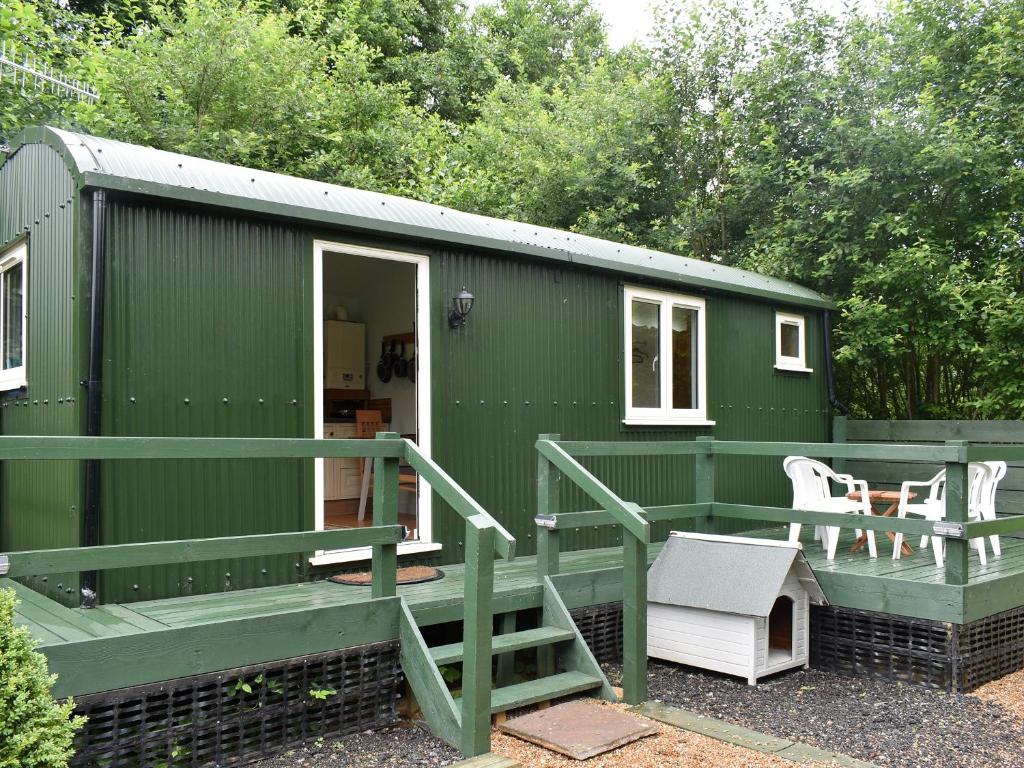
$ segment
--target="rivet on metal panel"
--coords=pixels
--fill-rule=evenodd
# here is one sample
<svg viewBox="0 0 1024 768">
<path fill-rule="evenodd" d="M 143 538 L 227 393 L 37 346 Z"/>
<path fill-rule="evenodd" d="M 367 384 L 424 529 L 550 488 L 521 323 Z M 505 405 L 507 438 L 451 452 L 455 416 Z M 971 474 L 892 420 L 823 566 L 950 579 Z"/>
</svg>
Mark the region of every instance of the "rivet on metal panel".
<svg viewBox="0 0 1024 768">
<path fill-rule="evenodd" d="M 298 400 L 297 399 L 293 399 L 291 402 L 292 405 L 296 405 L 298 404 Z"/>
<path fill-rule="evenodd" d="M 225 574 L 225 578 L 229 579 L 231 578 L 231 574 L 230 572 L 226 572 Z"/>
<path fill-rule="evenodd" d="M 461 401 L 460 400 L 456 400 L 455 403 L 456 406 L 461 405 Z"/>
<path fill-rule="evenodd" d="M 225 404 L 228 404 L 229 400 L 227 397 L 223 397 L 225 398 L 222 398 L 222 402 Z"/>
<path fill-rule="evenodd" d="M 296 569 L 301 567 L 300 563 L 297 562 L 294 564 Z"/>
<path fill-rule="evenodd" d="M 524 401 L 524 405 L 527 406 L 531 405 L 530 404 L 530 401 L 526 400 L 528 401 Z"/>
<path fill-rule="evenodd" d="M 133 584 L 132 587 L 133 591 L 137 591 L 139 589 L 139 585 L 137 584 Z"/>
<path fill-rule="evenodd" d="M 48 399 L 44 399 L 43 402 L 44 405 L 48 405 Z"/>
<path fill-rule="evenodd" d="M 266 568 L 262 568 L 264 569 L 261 569 L 261 574 L 263 575 L 267 575 L 268 572 Z"/>
<path fill-rule="evenodd" d="M 259 398 L 258 401 L 259 404 L 264 404 L 264 398 Z"/>
<path fill-rule="evenodd" d="M 136 403 L 136 399 L 135 397 L 131 397 L 130 396 L 129 401 L 131 404 L 135 404 Z"/>
</svg>

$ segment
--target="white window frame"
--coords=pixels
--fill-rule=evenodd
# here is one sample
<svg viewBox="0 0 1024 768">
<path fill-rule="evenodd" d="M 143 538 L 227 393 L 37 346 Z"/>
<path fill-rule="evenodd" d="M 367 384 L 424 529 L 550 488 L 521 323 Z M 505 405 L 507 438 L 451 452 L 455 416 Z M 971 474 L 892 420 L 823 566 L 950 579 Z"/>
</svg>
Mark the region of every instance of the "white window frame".
<svg viewBox="0 0 1024 768">
<path fill-rule="evenodd" d="M 27 386 L 26 366 L 27 362 L 28 286 L 28 248 L 27 243 L 23 241 L 0 255 L 0 299 L 2 298 L 3 287 L 7 272 L 19 262 L 22 266 L 22 364 L 16 368 L 4 369 L 0 368 L 0 391 L 9 391 Z M 3 303 L 1 299 L 0 302 L 0 339 L 5 330 L 7 320 L 3 313 Z"/>
<path fill-rule="evenodd" d="M 362 246 L 341 242 L 315 240 L 313 244 L 313 372 L 311 397 L 314 404 L 312 429 L 315 439 L 324 439 L 323 357 L 323 264 L 325 253 L 346 254 L 413 264 L 416 268 L 416 360 L 418 369 L 416 379 L 417 442 L 422 453 L 430 458 L 432 445 L 431 404 L 430 261 L 427 255 Z M 433 540 L 432 490 L 423 477 L 418 477 L 417 520 L 419 540 L 399 542 L 397 549 L 399 556 L 440 551 L 443 545 Z M 314 566 L 366 561 L 372 558 L 371 546 L 336 550 L 317 550 L 308 561 Z M 325 530 L 324 459 L 318 457 L 314 462 L 314 530 Z"/>
<path fill-rule="evenodd" d="M 776 357 L 775 369 L 785 371 L 805 373 L 812 373 L 813 369 L 806 366 L 806 316 L 782 312 L 776 312 L 774 325 Z M 782 352 L 782 330 L 783 324 L 798 327 L 798 341 L 799 353 L 798 357 L 784 356 Z"/>
<path fill-rule="evenodd" d="M 708 426 L 715 425 L 707 417 L 706 302 L 697 297 L 632 286 L 624 286 L 624 350 L 625 416 L 623 423 L 629 425 L 665 425 Z M 632 304 L 634 300 L 658 303 L 661 333 L 660 341 L 661 408 L 641 408 L 632 406 Z M 671 323 L 673 306 L 697 311 L 697 376 L 696 386 L 698 407 L 694 409 L 675 409 L 671 407 L 672 377 L 671 359 L 672 355 L 672 344 Z"/>
</svg>

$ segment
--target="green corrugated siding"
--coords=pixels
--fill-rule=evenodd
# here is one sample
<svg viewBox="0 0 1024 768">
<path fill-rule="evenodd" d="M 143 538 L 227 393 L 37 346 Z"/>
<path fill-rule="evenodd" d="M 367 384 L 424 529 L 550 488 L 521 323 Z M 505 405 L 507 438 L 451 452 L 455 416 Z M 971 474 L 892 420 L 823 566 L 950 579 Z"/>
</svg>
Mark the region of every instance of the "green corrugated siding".
<svg viewBox="0 0 1024 768">
<path fill-rule="evenodd" d="M 532 445 L 540 432 L 559 432 L 564 439 L 690 439 L 705 433 L 720 439 L 775 440 L 828 440 L 828 418 L 820 319 L 815 312 L 808 312 L 808 355 L 813 374 L 778 373 L 774 369 L 774 305 L 718 295 L 707 295 L 709 417 L 718 423 L 713 427 L 639 429 L 622 425 L 623 369 L 621 283 L 610 274 L 499 257 L 447 252 L 435 259 L 432 279 L 434 310 L 434 457 L 518 538 L 520 553 L 535 552 L 532 520 L 535 510 L 536 456 Z M 682 457 L 593 459 L 586 462 L 616 493 L 645 505 L 685 502 L 693 499 L 693 458 Z M 718 498 L 728 501 L 790 503 L 788 484 L 776 459 L 718 458 Z M 434 527 L 445 546 L 444 560 L 459 560 L 462 555 L 462 526 L 448 509 L 437 508 Z M 472 314 L 463 330 L 449 331 L 442 310 L 464 284 L 478 297 Z M 567 548 L 606 546 L 622 540 L 609 528 L 578 530 L 566 543 Z M 563 510 L 594 507 L 568 488 L 563 494 Z"/>
<path fill-rule="evenodd" d="M 103 427 L 104 435 L 278 437 L 306 436 L 311 419 L 305 367 L 306 269 L 311 244 L 300 230 L 263 222 L 115 201 L 110 208 L 105 329 Z M 311 500 L 302 462 L 281 460 L 227 461 L 107 462 L 102 477 L 101 540 L 103 544 L 300 530 L 309 527 Z M 102 577 L 100 591 L 104 603 L 261 586 L 300 580 L 305 567 L 295 555 L 267 558 L 112 571 Z"/>
<path fill-rule="evenodd" d="M 73 180 L 59 155 L 47 145 L 30 145 L 0 167 L 0 243 L 9 243 L 26 236 L 28 240 L 27 392 L 4 393 L 0 413 L 0 429 L 6 435 L 63 435 L 79 433 L 81 412 L 79 378 L 77 371 L 76 317 L 83 302 L 77 286 L 75 273 L 77 194 Z M 0 468 L 0 551 L 79 545 L 82 477 L 77 462 L 5 462 Z M 53 575 L 28 581 L 40 591 L 69 603 L 77 603 L 77 576 Z"/>
</svg>

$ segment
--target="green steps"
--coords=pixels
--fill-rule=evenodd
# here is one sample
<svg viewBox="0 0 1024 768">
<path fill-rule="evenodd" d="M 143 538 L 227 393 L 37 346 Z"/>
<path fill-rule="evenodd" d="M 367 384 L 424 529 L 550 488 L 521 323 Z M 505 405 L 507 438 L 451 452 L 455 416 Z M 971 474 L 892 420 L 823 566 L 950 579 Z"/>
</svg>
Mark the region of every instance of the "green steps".
<svg viewBox="0 0 1024 768">
<path fill-rule="evenodd" d="M 493 690 L 491 696 L 491 713 L 494 714 L 535 703 L 586 691 L 601 688 L 603 682 L 600 678 L 580 672 L 570 671 Z"/>
<path fill-rule="evenodd" d="M 572 631 L 551 627 L 540 627 L 540 628 L 498 635 L 494 635 L 492 643 L 492 654 L 497 655 L 535 647 L 573 640 L 575 636 Z M 456 663 L 462 660 L 464 652 L 464 646 L 462 642 L 435 647 L 430 649 L 430 655 L 437 665 Z"/>
</svg>

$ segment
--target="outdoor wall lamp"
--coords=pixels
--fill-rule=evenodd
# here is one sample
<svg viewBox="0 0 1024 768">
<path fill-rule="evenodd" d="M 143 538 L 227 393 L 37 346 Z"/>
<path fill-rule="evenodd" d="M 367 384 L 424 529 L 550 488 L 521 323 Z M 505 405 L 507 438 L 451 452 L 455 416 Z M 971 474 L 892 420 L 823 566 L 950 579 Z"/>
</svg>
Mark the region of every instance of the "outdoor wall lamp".
<svg viewBox="0 0 1024 768">
<path fill-rule="evenodd" d="M 453 308 L 450 312 L 448 318 L 450 328 L 455 329 L 464 325 L 467 317 L 471 311 L 475 301 L 475 297 L 463 287 L 461 291 L 452 298 Z"/>
</svg>

